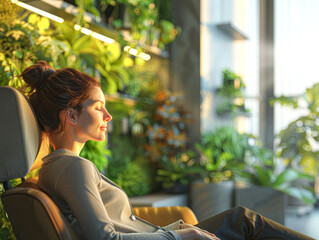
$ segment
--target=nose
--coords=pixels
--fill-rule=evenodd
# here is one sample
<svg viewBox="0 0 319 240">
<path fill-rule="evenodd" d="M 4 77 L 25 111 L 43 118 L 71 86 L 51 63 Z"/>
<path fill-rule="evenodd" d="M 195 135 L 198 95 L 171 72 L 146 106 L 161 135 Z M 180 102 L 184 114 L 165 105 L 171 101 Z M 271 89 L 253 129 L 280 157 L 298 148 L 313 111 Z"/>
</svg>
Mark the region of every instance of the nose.
<svg viewBox="0 0 319 240">
<path fill-rule="evenodd" d="M 103 117 L 103 120 L 107 122 L 111 121 L 112 119 L 112 117 L 106 109 L 105 110 Z"/>
</svg>

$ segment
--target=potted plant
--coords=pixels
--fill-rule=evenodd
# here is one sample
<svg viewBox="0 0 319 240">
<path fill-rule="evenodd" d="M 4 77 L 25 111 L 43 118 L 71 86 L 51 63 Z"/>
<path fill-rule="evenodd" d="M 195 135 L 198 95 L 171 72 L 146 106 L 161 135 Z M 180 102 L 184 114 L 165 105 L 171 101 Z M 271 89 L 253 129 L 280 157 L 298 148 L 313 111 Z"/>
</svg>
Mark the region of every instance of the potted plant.
<svg viewBox="0 0 319 240">
<path fill-rule="evenodd" d="M 157 175 L 156 179 L 168 193 L 187 193 L 190 183 L 196 174 L 200 173 L 201 169 L 194 164 L 196 160 L 196 154 L 193 150 L 189 150 L 183 153 L 179 153 L 174 156 L 168 157 L 163 156 L 162 161 L 162 167 L 157 170 Z"/>
<path fill-rule="evenodd" d="M 233 206 L 233 192 L 234 186 L 233 181 L 234 177 L 238 171 L 243 168 L 244 160 L 244 153 L 245 143 L 243 140 L 243 136 L 236 131 L 232 126 L 223 126 L 217 128 L 212 132 L 203 134 L 201 142 L 195 144 L 195 147 L 199 154 L 199 160 L 196 164 L 200 167 L 201 171 L 198 177 L 199 179 L 192 181 L 190 188 L 190 194 L 191 206 L 197 216 L 200 220 L 228 209 Z M 209 203 L 206 199 L 210 199 Z"/>
<path fill-rule="evenodd" d="M 288 168 L 280 170 L 277 164 L 276 165 L 273 152 L 267 149 L 262 147 L 255 137 L 246 135 L 247 141 L 247 147 L 245 151 L 245 165 L 244 170 L 240 171 L 236 179 L 235 204 L 245 206 L 262 214 L 265 216 L 278 222 L 284 224 L 286 203 L 285 194 L 295 197 L 307 203 L 313 203 L 315 199 L 312 189 L 307 185 L 297 181 L 302 180 L 313 181 L 313 177 L 294 169 Z"/>
<path fill-rule="evenodd" d="M 217 112 L 219 114 L 230 113 L 234 114 L 245 113 L 249 112 L 250 110 L 245 107 L 245 102 L 243 96 L 243 92 L 245 88 L 245 84 L 240 76 L 232 72 L 228 69 L 224 69 L 222 73 L 223 77 L 223 83 L 222 87 L 218 90 L 218 94 L 222 99 L 221 103 L 219 105 L 218 103 Z"/>
<path fill-rule="evenodd" d="M 307 89 L 305 93 L 299 96 L 291 97 L 282 96 L 272 99 L 269 104 L 273 105 L 276 103 L 294 108 L 305 109 L 306 113 L 292 122 L 284 129 L 280 131 L 276 138 L 276 154 L 288 168 L 295 169 L 311 175 L 315 178 L 318 178 L 319 168 L 319 153 L 318 149 L 319 139 L 319 111 L 318 113 L 319 105 L 319 85 L 318 83 Z M 289 205 L 294 206 L 301 209 L 303 204 L 295 198 L 289 198 Z M 314 185 L 310 182 L 310 186 L 314 192 Z M 315 192 L 318 198 L 319 193 Z"/>
</svg>

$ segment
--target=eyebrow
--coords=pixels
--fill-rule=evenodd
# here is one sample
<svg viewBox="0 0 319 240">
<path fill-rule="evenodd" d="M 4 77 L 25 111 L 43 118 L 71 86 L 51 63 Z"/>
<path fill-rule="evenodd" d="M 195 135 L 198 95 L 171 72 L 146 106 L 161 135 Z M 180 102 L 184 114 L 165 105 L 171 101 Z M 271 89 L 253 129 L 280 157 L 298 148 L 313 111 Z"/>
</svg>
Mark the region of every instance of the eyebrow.
<svg viewBox="0 0 319 240">
<path fill-rule="evenodd" d="M 99 102 L 103 104 L 105 104 L 105 102 L 101 100 L 94 100 L 94 102 Z"/>
<path fill-rule="evenodd" d="M 104 106 L 105 104 L 105 102 L 101 100 L 87 100 L 89 101 L 93 104 L 94 103 L 99 102 L 103 104 Z"/>
</svg>

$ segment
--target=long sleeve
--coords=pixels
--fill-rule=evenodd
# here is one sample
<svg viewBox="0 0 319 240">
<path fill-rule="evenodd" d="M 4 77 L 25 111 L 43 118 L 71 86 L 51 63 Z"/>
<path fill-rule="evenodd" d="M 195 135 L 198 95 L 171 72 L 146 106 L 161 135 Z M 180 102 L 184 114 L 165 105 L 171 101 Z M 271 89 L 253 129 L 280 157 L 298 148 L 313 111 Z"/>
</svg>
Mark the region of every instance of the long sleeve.
<svg viewBox="0 0 319 240">
<path fill-rule="evenodd" d="M 181 240 L 180 236 L 174 231 L 170 231 L 158 230 L 153 233 L 120 233 L 114 229 L 115 227 L 106 209 L 101 197 L 99 189 L 101 182 L 101 177 L 92 163 L 86 160 L 80 160 L 71 161 L 60 174 L 55 185 L 55 190 L 58 196 L 66 202 L 66 203 L 71 209 L 75 217 L 76 224 L 79 224 L 86 239 L 92 239 L 97 240 L 101 239 L 116 240 L 118 239 L 129 240 L 137 239 L 142 240 L 147 239 L 162 240 L 166 239 L 173 240 L 177 239 Z M 121 202 L 113 204 L 121 209 Z"/>
</svg>

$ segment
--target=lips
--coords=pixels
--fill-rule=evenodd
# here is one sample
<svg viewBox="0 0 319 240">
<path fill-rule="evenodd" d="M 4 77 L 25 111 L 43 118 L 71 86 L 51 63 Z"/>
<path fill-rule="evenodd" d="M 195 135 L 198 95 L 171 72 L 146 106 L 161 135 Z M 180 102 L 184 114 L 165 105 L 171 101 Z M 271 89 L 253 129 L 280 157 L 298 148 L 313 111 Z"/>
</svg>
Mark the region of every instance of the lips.
<svg viewBox="0 0 319 240">
<path fill-rule="evenodd" d="M 104 126 L 100 127 L 100 130 L 105 131 L 107 130 L 107 126 Z"/>
</svg>

